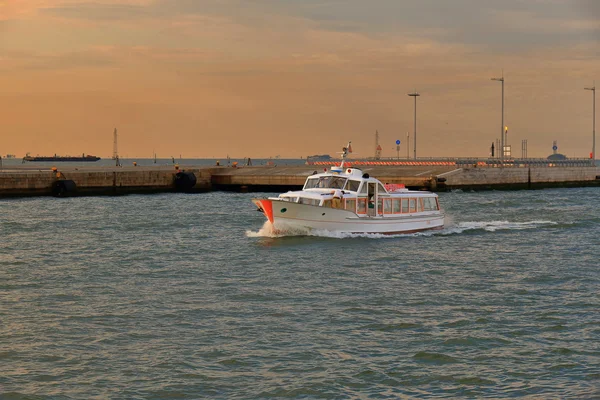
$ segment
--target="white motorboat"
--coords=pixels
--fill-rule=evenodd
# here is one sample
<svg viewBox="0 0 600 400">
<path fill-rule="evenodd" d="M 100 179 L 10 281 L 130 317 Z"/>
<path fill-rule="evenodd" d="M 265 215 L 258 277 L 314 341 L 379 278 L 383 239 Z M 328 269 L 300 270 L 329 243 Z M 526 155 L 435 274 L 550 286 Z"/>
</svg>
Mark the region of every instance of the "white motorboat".
<svg viewBox="0 0 600 400">
<path fill-rule="evenodd" d="M 343 233 L 394 234 L 411 233 L 444 228 L 444 213 L 440 208 L 438 196 L 431 192 L 407 190 L 403 185 L 385 184 L 354 167 L 344 167 L 344 161 L 348 154 L 349 142 L 348 147 L 343 147 L 341 166 L 334 166 L 328 171 L 321 173 L 315 173 L 307 178 L 302 190 L 285 192 L 279 196 L 252 200 L 255 205 L 262 211 L 275 230 L 320 230 Z"/>
</svg>

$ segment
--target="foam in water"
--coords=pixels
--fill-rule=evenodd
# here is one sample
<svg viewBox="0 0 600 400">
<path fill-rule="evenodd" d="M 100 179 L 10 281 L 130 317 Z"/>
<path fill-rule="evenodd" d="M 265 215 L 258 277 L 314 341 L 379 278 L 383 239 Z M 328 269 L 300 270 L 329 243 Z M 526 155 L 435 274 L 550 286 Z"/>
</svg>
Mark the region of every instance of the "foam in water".
<svg viewBox="0 0 600 400">
<path fill-rule="evenodd" d="M 514 230 L 533 229 L 547 225 L 557 225 L 557 222 L 542 220 L 535 220 L 533 221 L 520 222 L 500 221 L 483 221 L 461 222 L 455 225 L 453 223 L 447 224 L 445 228 L 441 230 L 435 230 L 406 234 L 396 234 L 392 235 L 380 234 L 356 233 L 347 233 L 323 230 L 301 229 L 278 224 L 276 227 L 267 220 L 257 232 L 250 231 L 246 231 L 246 237 L 267 237 L 272 238 L 294 236 L 314 236 L 340 239 L 349 238 L 365 238 L 376 239 L 406 237 L 433 236 L 443 236 L 463 233 L 467 231 L 480 230 L 488 232 L 493 232 L 501 230 Z"/>
<path fill-rule="evenodd" d="M 274 226 L 270 221 L 265 221 L 262 227 L 256 232 L 250 231 L 246 231 L 246 237 L 267 237 L 274 238 L 278 237 L 295 236 L 310 236 L 312 232 L 308 229 L 300 229 L 296 227 L 292 227 L 281 224 Z"/>
</svg>

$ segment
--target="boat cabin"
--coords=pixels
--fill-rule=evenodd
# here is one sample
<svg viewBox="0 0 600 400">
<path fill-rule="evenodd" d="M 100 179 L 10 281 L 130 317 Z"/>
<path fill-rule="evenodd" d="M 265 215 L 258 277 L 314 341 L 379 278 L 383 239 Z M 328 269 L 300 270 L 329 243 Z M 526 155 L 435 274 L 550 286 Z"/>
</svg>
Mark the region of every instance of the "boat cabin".
<svg viewBox="0 0 600 400">
<path fill-rule="evenodd" d="M 380 217 L 396 217 L 406 214 L 439 212 L 439 203 L 436 195 L 430 192 L 412 191 L 406 189 L 403 185 L 383 184 L 377 179 L 371 177 L 356 167 L 333 167 L 324 173 L 315 173 L 308 177 L 301 191 L 292 191 L 279 195 L 279 199 L 301 204 L 342 209 L 353 212 L 359 216 Z"/>
</svg>

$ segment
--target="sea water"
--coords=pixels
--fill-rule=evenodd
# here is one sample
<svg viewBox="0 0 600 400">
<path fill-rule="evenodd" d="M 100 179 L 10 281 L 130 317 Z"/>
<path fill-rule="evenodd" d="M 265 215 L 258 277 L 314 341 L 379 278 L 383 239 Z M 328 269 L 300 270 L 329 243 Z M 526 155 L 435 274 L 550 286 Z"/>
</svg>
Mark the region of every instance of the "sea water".
<svg viewBox="0 0 600 400">
<path fill-rule="evenodd" d="M 600 398 L 600 212 L 597 188 L 526 191 L 455 192 L 439 194 L 447 217 L 444 231 L 397 236 L 343 235 L 326 232 L 272 233 L 250 198 L 269 194 L 214 193 L 53 199 L 48 197 L 0 200 L 0 398 L 18 399 L 321 398 L 502 398 L 506 397 L 555 398 Z"/>
</svg>

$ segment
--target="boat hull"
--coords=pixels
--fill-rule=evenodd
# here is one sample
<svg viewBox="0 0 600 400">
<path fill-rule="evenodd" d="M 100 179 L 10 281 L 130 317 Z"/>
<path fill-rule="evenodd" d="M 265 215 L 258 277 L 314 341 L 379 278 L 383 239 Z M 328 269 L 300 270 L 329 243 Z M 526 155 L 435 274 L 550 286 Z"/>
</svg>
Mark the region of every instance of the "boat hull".
<svg viewBox="0 0 600 400">
<path fill-rule="evenodd" d="M 390 234 L 398 234 L 411 233 L 444 228 L 444 214 L 439 211 L 395 216 L 359 216 L 353 212 L 346 210 L 302 204 L 272 199 L 253 199 L 254 204 L 261 210 L 276 229 L 284 230 L 289 229 L 305 230 L 309 231 L 318 230 L 347 233 Z"/>
</svg>

